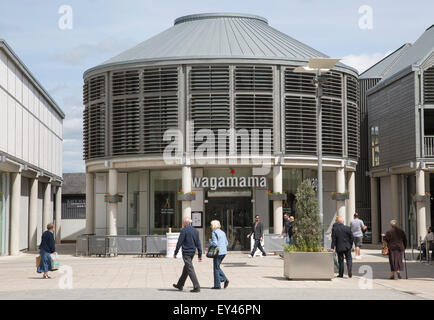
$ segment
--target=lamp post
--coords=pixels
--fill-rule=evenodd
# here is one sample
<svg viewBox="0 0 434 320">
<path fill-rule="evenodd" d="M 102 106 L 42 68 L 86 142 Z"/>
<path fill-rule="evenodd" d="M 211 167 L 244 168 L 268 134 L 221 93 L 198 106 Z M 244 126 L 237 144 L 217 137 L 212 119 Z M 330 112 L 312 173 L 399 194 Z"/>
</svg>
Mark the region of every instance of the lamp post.
<svg viewBox="0 0 434 320">
<path fill-rule="evenodd" d="M 322 91 L 322 84 L 328 79 L 323 75 L 328 72 L 329 72 L 340 59 L 330 58 L 311 58 L 308 65 L 295 68 L 293 72 L 300 73 L 315 73 L 314 82 L 316 89 L 316 98 L 317 120 L 317 146 L 318 168 L 318 184 L 317 189 L 320 220 L 323 227 L 322 233 L 323 244 L 324 242 L 324 228 L 323 205 L 323 196 L 322 151 L 322 107 L 321 103 Z"/>
</svg>

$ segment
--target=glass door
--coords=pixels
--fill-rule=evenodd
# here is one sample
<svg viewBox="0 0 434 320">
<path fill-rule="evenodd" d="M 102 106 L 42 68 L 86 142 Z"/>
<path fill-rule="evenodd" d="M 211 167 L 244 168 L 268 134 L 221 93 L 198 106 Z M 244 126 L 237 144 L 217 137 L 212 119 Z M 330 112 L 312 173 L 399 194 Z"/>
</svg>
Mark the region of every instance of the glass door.
<svg viewBox="0 0 434 320">
<path fill-rule="evenodd" d="M 251 229 L 252 218 L 252 208 L 251 197 L 210 197 L 205 208 L 205 241 L 207 241 L 206 246 L 211 236 L 210 222 L 213 220 L 220 220 L 221 228 L 226 234 L 228 241 L 228 251 L 249 251 L 250 247 L 249 239 L 246 238 Z"/>
</svg>

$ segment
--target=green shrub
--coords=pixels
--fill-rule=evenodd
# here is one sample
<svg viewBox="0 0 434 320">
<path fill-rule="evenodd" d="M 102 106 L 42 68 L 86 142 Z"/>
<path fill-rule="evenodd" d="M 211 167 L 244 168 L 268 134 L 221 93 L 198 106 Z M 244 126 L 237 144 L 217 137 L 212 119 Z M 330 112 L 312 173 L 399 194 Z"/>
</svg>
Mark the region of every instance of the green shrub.
<svg viewBox="0 0 434 320">
<path fill-rule="evenodd" d="M 285 251 L 292 252 L 320 252 L 325 251 L 322 245 L 322 226 L 319 215 L 318 201 L 310 179 L 305 179 L 297 189 L 296 196 L 296 208 L 297 216 L 294 222 L 293 230 L 292 243 L 289 245 L 284 245 Z"/>
</svg>

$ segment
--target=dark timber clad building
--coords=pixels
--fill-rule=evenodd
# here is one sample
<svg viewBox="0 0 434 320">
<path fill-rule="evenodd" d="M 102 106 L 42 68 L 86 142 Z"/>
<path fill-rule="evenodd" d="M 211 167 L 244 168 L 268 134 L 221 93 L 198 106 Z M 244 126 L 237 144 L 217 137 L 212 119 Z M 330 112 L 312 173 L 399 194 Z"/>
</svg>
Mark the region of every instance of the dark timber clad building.
<svg viewBox="0 0 434 320">
<path fill-rule="evenodd" d="M 368 111 L 367 131 L 369 136 L 369 143 L 367 156 L 369 160 L 371 209 L 372 222 L 372 229 L 374 242 L 378 241 L 381 233 L 387 230 L 391 219 L 396 219 L 410 236 L 410 244 L 415 247 L 419 239 L 425 236 L 427 227 L 432 221 L 430 188 L 431 184 L 430 174 L 434 168 L 434 26 L 430 26 L 414 44 L 406 44 L 360 76 L 362 119 L 366 120 L 364 112 Z M 359 168 L 360 179 L 364 180 L 363 171 L 367 164 L 361 161 L 363 167 Z M 360 196 L 360 203 L 367 200 Z"/>
<path fill-rule="evenodd" d="M 191 215 L 202 219 L 201 237 L 208 239 L 209 222 L 214 219 L 220 220 L 233 250 L 244 250 L 249 246 L 243 241 L 255 214 L 261 215 L 267 233 L 281 233 L 283 212 L 296 215 L 294 194 L 302 179 L 317 177 L 315 88 L 312 75 L 292 72 L 295 67 L 306 64 L 311 57 L 326 57 L 326 55 L 270 27 L 266 19 L 251 15 L 218 13 L 193 15 L 178 18 L 172 27 L 106 62 L 84 73 L 84 156 L 86 163 L 87 233 L 106 234 L 158 234 L 180 229 L 182 216 Z M 323 90 L 324 218 L 327 240 L 336 213 L 350 217 L 355 209 L 355 172 L 359 150 L 358 73 L 353 69 L 339 62 L 331 72 Z M 177 158 L 168 165 L 162 153 L 171 142 L 163 139 L 167 129 L 178 130 L 181 136 Z M 229 185 L 222 182 L 229 177 L 237 177 L 239 181 L 247 181 L 256 174 L 253 169 L 262 166 L 271 167 L 257 177 L 266 182 L 252 185 Z M 217 154 L 217 147 L 207 148 L 208 152 L 197 154 L 206 139 L 201 136 L 204 132 L 213 134 L 226 154 Z M 331 200 L 331 192 L 348 192 L 348 201 Z M 267 191 L 287 193 L 287 200 L 272 200 Z M 195 182 L 195 178 L 207 178 L 199 181 L 220 181 L 215 189 Z M 241 156 L 246 138 L 250 142 L 247 148 L 248 156 Z M 268 147 L 270 152 L 269 158 L 261 158 Z M 116 200 L 116 193 L 123 196 L 121 203 Z M 208 161 L 215 156 L 209 151 L 215 151 L 216 162 Z M 226 132 L 222 139 L 217 139 L 220 132 Z M 260 166 L 252 160 L 262 159 Z"/>
</svg>

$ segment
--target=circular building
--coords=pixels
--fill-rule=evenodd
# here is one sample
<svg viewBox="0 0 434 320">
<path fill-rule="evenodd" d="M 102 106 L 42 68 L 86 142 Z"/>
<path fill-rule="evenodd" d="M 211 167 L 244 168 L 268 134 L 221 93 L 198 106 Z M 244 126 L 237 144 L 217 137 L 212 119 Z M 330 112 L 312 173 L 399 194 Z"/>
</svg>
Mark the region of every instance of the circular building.
<svg viewBox="0 0 434 320">
<path fill-rule="evenodd" d="M 266 233 L 280 233 L 282 229 L 282 215 L 287 212 L 297 218 L 295 192 L 302 179 L 317 178 L 316 90 L 312 74 L 292 72 L 297 66 L 306 65 L 310 58 L 328 57 L 322 53 L 269 26 L 265 18 L 252 15 L 228 13 L 212 13 L 186 16 L 176 19 L 173 26 L 148 40 L 85 72 L 83 93 L 84 111 L 84 154 L 87 176 L 87 233 L 106 234 L 165 234 L 170 227 L 174 231 L 180 230 L 182 216 L 191 215 L 203 239 L 209 239 L 209 222 L 218 218 L 229 237 L 230 250 L 247 250 L 250 244 L 245 241 L 255 214 L 260 214 Z M 324 220 L 326 231 L 335 214 L 352 214 L 355 209 L 354 180 L 359 150 L 359 113 L 357 101 L 357 71 L 339 62 L 327 75 L 327 80 L 322 87 L 322 137 L 324 196 Z M 350 192 L 348 201 L 336 201 L 331 198 L 331 192 Z"/>
</svg>

